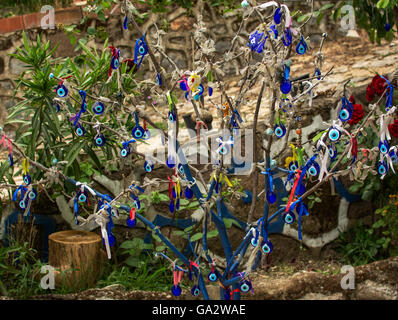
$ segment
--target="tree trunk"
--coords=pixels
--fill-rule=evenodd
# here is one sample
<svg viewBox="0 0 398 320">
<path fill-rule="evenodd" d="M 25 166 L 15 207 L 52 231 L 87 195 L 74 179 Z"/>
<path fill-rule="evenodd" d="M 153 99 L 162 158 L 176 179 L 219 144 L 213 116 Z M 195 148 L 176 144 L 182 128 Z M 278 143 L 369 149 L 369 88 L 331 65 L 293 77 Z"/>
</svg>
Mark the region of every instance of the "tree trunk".
<svg viewBox="0 0 398 320">
<path fill-rule="evenodd" d="M 103 263 L 105 254 L 101 248 L 101 237 L 95 233 L 84 231 L 69 230 L 51 234 L 49 237 L 49 265 L 55 268 L 55 282 L 56 288 L 65 288 L 74 290 L 79 289 L 83 289 L 91 287 L 97 282 L 103 271 Z"/>
</svg>

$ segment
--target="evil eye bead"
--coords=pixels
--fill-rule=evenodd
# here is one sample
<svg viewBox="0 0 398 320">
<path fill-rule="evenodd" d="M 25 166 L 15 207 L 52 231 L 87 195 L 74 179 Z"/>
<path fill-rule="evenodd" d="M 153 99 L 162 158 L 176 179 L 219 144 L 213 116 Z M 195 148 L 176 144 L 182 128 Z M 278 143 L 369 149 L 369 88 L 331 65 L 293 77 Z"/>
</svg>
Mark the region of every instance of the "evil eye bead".
<svg viewBox="0 0 398 320">
<path fill-rule="evenodd" d="M 211 272 L 208 274 L 208 280 L 211 282 L 216 282 L 218 279 L 218 277 L 215 273 Z"/>
<path fill-rule="evenodd" d="M 117 209 L 112 208 L 111 213 L 112 216 L 116 218 L 120 217 L 119 216 L 119 213 Z"/>
<path fill-rule="evenodd" d="M 290 29 L 291 28 L 287 28 L 286 30 L 285 28 L 285 34 L 283 38 L 282 39 L 285 46 L 288 47 L 291 45 L 293 36 L 292 37 L 292 33 Z"/>
<path fill-rule="evenodd" d="M 258 238 L 254 237 L 251 239 L 251 244 L 253 247 L 257 247 L 258 243 Z"/>
<path fill-rule="evenodd" d="M 21 200 L 19 203 L 19 207 L 22 209 L 25 209 L 26 208 L 26 204 L 25 201 Z"/>
<path fill-rule="evenodd" d="M 274 16 L 274 20 L 275 24 L 279 25 L 281 22 L 282 15 L 280 7 L 279 9 L 278 7 L 275 11 Z"/>
<path fill-rule="evenodd" d="M 332 161 L 336 158 L 338 153 L 337 154 L 337 149 L 335 145 L 331 145 L 333 146 L 329 146 L 328 151 L 329 149 L 329 157 L 330 157 Z"/>
<path fill-rule="evenodd" d="M 298 162 L 296 161 L 291 161 L 289 165 L 289 170 L 291 171 L 295 171 L 299 169 Z"/>
<path fill-rule="evenodd" d="M 151 136 L 150 131 L 147 129 L 144 133 L 142 139 L 145 140 L 149 140 Z"/>
<path fill-rule="evenodd" d="M 60 112 L 60 108 L 59 104 L 53 104 L 53 108 L 56 113 L 59 113 Z"/>
<path fill-rule="evenodd" d="M 392 162 L 394 163 L 398 161 L 398 156 L 397 154 L 393 149 L 389 154 L 390 157 Z"/>
<path fill-rule="evenodd" d="M 169 121 L 171 122 L 175 122 L 176 120 L 176 116 L 174 112 L 175 111 L 169 111 L 168 116 Z"/>
<path fill-rule="evenodd" d="M 100 115 L 104 113 L 105 109 L 104 104 L 100 102 L 95 102 L 92 108 L 93 112 L 97 115 Z"/>
<path fill-rule="evenodd" d="M 145 134 L 145 130 L 140 126 L 135 126 L 132 130 L 132 136 L 136 139 L 138 140 L 143 138 L 144 134 Z"/>
<path fill-rule="evenodd" d="M 391 29 L 391 24 L 390 23 L 386 23 L 384 27 L 386 32 L 389 32 Z"/>
<path fill-rule="evenodd" d="M 297 46 L 296 49 L 297 54 L 302 55 L 304 55 L 306 52 L 308 48 L 308 47 L 305 41 L 303 36 L 302 36 L 300 41 Z"/>
<path fill-rule="evenodd" d="M 176 296 L 180 296 L 182 291 L 181 287 L 178 285 L 173 285 L 171 290 L 173 295 Z"/>
<path fill-rule="evenodd" d="M 138 198 L 134 200 L 133 205 L 133 206 L 137 211 L 140 210 L 141 207 L 139 199 Z"/>
<path fill-rule="evenodd" d="M 8 153 L 8 158 L 10 166 L 13 167 L 14 162 L 13 161 L 13 157 L 11 153 L 9 155 Z"/>
<path fill-rule="evenodd" d="M 128 18 L 127 15 L 124 19 L 123 26 L 124 30 L 127 30 L 128 28 Z"/>
<path fill-rule="evenodd" d="M 240 288 L 241 292 L 245 293 L 249 292 L 252 288 L 252 286 L 251 281 L 247 280 L 244 281 L 240 284 Z"/>
<path fill-rule="evenodd" d="M 158 86 L 162 86 L 162 79 L 161 74 L 158 73 L 156 76 L 156 83 Z"/>
<path fill-rule="evenodd" d="M 314 75 L 315 76 L 316 76 L 318 80 L 321 80 L 321 76 L 322 74 L 320 69 L 318 68 L 316 68 Z"/>
<path fill-rule="evenodd" d="M 27 175 L 23 175 L 23 180 L 26 185 L 30 185 L 31 181 L 31 177 L 28 173 Z"/>
<path fill-rule="evenodd" d="M 382 142 L 381 140 L 379 144 L 379 149 L 381 153 L 385 155 L 386 154 L 388 154 L 389 150 L 389 146 L 387 141 Z"/>
<path fill-rule="evenodd" d="M 86 202 L 87 200 L 87 198 L 85 194 L 81 194 L 78 198 L 78 201 L 81 202 Z"/>
<path fill-rule="evenodd" d="M 130 228 L 132 228 L 136 226 L 136 219 L 130 219 L 130 217 L 128 217 L 126 221 L 127 226 Z"/>
<path fill-rule="evenodd" d="M 37 191 L 33 189 L 29 192 L 28 197 L 30 200 L 35 200 L 37 197 Z"/>
<path fill-rule="evenodd" d="M 148 173 L 152 172 L 154 168 L 154 164 L 151 161 L 147 160 L 149 161 L 145 161 L 144 166 L 145 171 Z"/>
<path fill-rule="evenodd" d="M 341 132 L 337 129 L 333 127 L 329 130 L 329 134 L 328 135 L 330 140 L 334 142 L 339 140 L 341 136 Z"/>
<path fill-rule="evenodd" d="M 120 153 L 122 158 L 126 158 L 130 153 L 131 151 L 129 147 L 127 145 L 127 147 L 122 149 Z"/>
<path fill-rule="evenodd" d="M 279 34 L 275 26 L 276 25 L 271 25 L 270 29 L 272 29 L 268 32 L 270 33 L 272 38 L 275 39 L 277 39 Z"/>
<path fill-rule="evenodd" d="M 146 46 L 144 42 L 142 40 L 138 49 L 138 53 L 141 55 L 143 55 L 147 54 L 148 51 Z"/>
<path fill-rule="evenodd" d="M 342 108 L 339 114 L 339 119 L 344 122 L 345 122 L 351 119 L 352 115 L 352 111 L 350 109 L 346 108 Z"/>
<path fill-rule="evenodd" d="M 198 286 L 194 285 L 191 289 L 191 295 L 194 296 L 198 296 L 200 294 L 200 290 Z"/>
<path fill-rule="evenodd" d="M 85 135 L 85 131 L 84 127 L 82 127 L 79 123 L 76 127 L 75 132 L 77 136 L 82 137 Z"/>
<path fill-rule="evenodd" d="M 67 96 L 68 94 L 68 90 L 65 85 L 58 85 L 56 91 L 57 95 L 61 98 L 63 98 Z"/>
<path fill-rule="evenodd" d="M 308 170 L 309 174 L 314 177 L 319 175 L 320 171 L 320 167 L 318 163 L 314 162 L 310 168 Z"/>
<path fill-rule="evenodd" d="M 229 150 L 228 146 L 224 145 L 221 145 L 219 148 L 219 153 L 220 155 L 224 155 L 228 154 Z"/>
<path fill-rule="evenodd" d="M 211 87 L 208 88 L 209 94 L 209 96 L 212 96 L 213 94 L 213 88 Z"/>
<path fill-rule="evenodd" d="M 379 161 L 377 165 L 377 170 L 379 174 L 383 176 L 388 173 L 388 167 L 387 163 L 383 161 L 384 162 Z"/>
<path fill-rule="evenodd" d="M 95 144 L 100 147 L 104 146 L 106 142 L 106 140 L 104 136 L 100 134 L 101 135 L 97 135 L 95 138 Z"/>
<path fill-rule="evenodd" d="M 199 96 L 203 95 L 204 91 L 204 87 L 201 83 L 198 88 L 199 92 L 198 94 Z"/>
<path fill-rule="evenodd" d="M 119 59 L 116 57 L 112 57 L 111 64 L 111 68 L 115 70 L 118 69 L 119 65 Z"/>
<path fill-rule="evenodd" d="M 273 250 L 273 244 L 269 241 L 264 241 L 262 245 L 262 251 L 266 254 L 270 254 Z"/>
<path fill-rule="evenodd" d="M 180 163 L 178 166 L 178 170 L 183 176 L 185 173 L 184 166 Z"/>
<path fill-rule="evenodd" d="M 279 123 L 281 124 L 275 126 L 274 128 L 274 132 L 277 138 L 279 139 L 283 137 L 286 133 L 286 129 L 282 123 Z"/>
<path fill-rule="evenodd" d="M 290 212 L 286 212 L 288 213 L 284 213 L 283 218 L 284 222 L 289 225 L 294 223 L 295 221 L 295 217 L 294 213 Z"/>
</svg>

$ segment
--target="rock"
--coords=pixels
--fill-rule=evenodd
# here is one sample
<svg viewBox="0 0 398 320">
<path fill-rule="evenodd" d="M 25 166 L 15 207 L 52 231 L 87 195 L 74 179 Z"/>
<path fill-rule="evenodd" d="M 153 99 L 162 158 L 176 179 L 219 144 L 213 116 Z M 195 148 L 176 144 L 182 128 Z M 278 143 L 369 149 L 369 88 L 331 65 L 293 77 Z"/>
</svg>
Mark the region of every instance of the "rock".
<svg viewBox="0 0 398 320">
<path fill-rule="evenodd" d="M 213 300 L 220 300 L 220 287 L 218 286 L 211 285 L 207 285 L 206 288 L 210 299 Z"/>
<path fill-rule="evenodd" d="M 116 290 L 123 291 L 127 289 L 123 286 L 124 285 L 119 284 L 114 284 L 107 286 L 101 289 L 102 290 Z"/>
<path fill-rule="evenodd" d="M 398 300 L 398 287 L 393 288 L 393 287 L 385 284 L 381 284 L 370 280 L 366 280 L 358 285 L 356 289 L 356 299 L 363 300 Z"/>
<path fill-rule="evenodd" d="M 178 31 L 185 30 L 183 31 L 191 30 L 195 21 L 193 18 L 190 18 L 186 16 L 182 16 L 178 18 L 171 22 L 170 27 L 171 30 L 174 31 Z"/>
<path fill-rule="evenodd" d="M 297 300 L 342 300 L 344 299 L 343 294 L 339 293 L 337 293 L 330 295 L 326 295 L 319 293 L 309 293 Z"/>
</svg>

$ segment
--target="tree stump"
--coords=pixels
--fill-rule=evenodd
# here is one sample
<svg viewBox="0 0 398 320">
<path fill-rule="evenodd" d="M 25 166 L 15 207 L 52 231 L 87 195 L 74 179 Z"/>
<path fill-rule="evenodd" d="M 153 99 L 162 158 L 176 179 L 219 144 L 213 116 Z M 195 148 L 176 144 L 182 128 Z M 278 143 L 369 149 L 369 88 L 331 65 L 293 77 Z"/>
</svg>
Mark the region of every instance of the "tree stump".
<svg viewBox="0 0 398 320">
<path fill-rule="evenodd" d="M 101 237 L 93 232 L 70 230 L 51 234 L 49 237 L 49 264 L 56 270 L 54 271 L 56 288 L 66 288 L 76 290 L 92 287 L 99 279 L 103 271 L 103 265 L 105 254 L 101 247 Z"/>
</svg>

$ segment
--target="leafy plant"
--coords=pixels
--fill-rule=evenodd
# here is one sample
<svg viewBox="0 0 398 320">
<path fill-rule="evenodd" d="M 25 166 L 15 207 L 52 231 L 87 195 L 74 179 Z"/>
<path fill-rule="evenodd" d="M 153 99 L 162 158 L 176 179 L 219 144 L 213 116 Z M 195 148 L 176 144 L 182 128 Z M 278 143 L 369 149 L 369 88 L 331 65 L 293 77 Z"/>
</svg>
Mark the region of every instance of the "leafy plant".
<svg viewBox="0 0 398 320">
<path fill-rule="evenodd" d="M 359 226 L 355 227 L 344 233 L 340 233 L 339 239 L 337 241 L 335 249 L 342 255 L 344 263 L 350 264 L 354 266 L 364 265 L 385 257 L 385 252 L 383 249 L 384 240 L 376 237 L 365 227 L 361 220 Z"/>
<path fill-rule="evenodd" d="M 390 195 L 390 199 L 388 204 L 383 207 L 376 210 L 375 212 L 378 218 L 376 222 L 372 226 L 370 230 L 370 234 L 380 234 L 379 240 L 382 245 L 383 249 L 386 249 L 392 255 L 397 255 L 398 253 L 397 247 L 398 241 L 398 200 L 397 202 L 398 195 Z"/>
<path fill-rule="evenodd" d="M 41 268 L 44 264 L 37 257 L 37 251 L 32 248 L 30 248 L 28 242 L 21 244 L 14 242 L 8 247 L 0 247 L 0 291 L 2 295 L 22 298 L 26 298 L 44 291 L 40 286 L 40 272 Z"/>
</svg>

